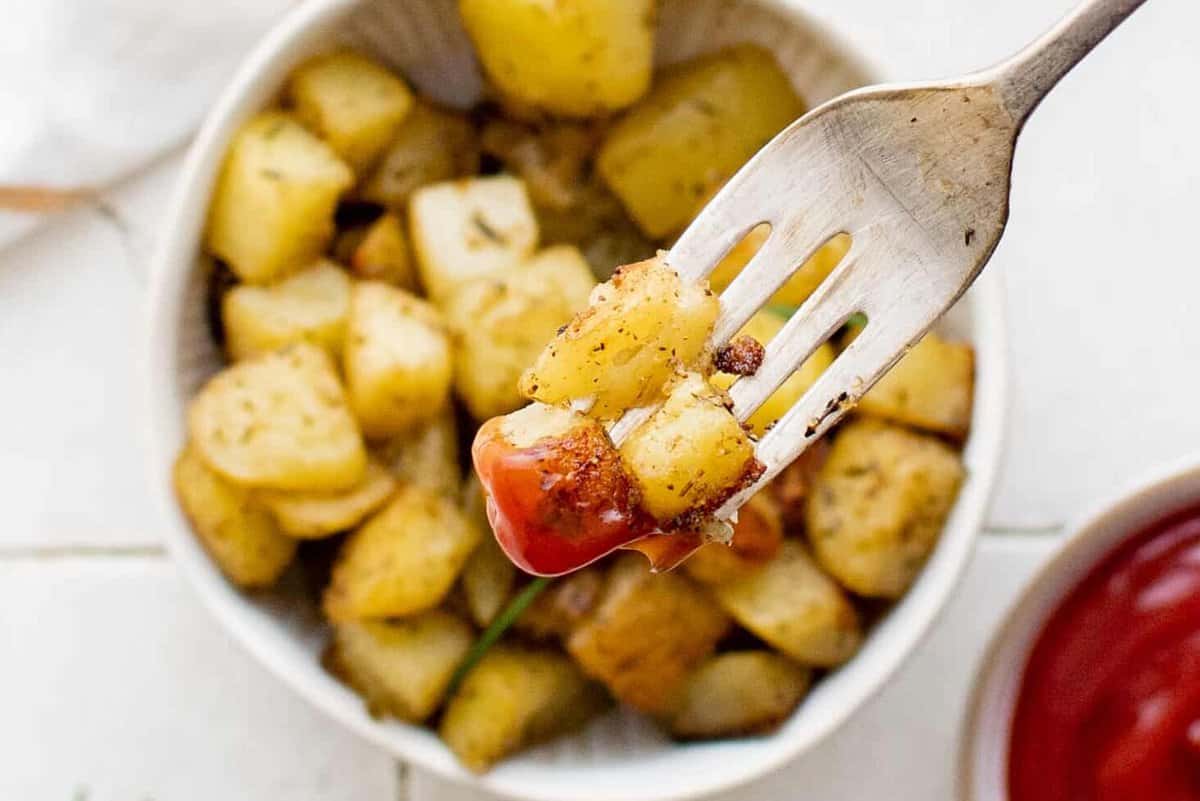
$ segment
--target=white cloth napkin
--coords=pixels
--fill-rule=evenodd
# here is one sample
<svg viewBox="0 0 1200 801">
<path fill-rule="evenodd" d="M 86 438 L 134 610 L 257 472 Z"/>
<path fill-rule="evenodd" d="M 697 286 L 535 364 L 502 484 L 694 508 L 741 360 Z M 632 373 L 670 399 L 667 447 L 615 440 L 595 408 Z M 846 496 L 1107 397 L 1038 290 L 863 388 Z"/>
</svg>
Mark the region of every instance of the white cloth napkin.
<svg viewBox="0 0 1200 801">
<path fill-rule="evenodd" d="M 76 197 L 105 186 L 139 169 L 189 137 L 242 57 L 295 0 L 209 0 L 178 2 L 159 0 L 0 0 L 0 141 L 0 248 L 12 241 Z"/>
</svg>

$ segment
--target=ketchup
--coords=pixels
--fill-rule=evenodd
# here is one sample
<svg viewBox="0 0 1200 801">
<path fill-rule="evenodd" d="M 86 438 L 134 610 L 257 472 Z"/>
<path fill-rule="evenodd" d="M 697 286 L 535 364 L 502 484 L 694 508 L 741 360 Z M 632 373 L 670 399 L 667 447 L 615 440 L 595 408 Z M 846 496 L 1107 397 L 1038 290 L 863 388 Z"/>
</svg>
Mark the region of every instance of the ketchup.
<svg viewBox="0 0 1200 801">
<path fill-rule="evenodd" d="M 1194 508 L 1164 520 L 1138 534 L 1107 556 L 1072 592 L 1048 620 L 1026 666 L 1012 727 L 1008 769 L 1010 801 L 1200 801 L 1200 508 Z"/>
</svg>

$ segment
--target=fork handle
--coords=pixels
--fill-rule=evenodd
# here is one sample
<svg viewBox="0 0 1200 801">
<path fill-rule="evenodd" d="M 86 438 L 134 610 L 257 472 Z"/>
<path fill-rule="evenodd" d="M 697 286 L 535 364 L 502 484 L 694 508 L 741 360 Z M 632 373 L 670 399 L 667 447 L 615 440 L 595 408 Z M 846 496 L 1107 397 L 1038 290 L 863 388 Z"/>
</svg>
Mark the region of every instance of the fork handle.
<svg viewBox="0 0 1200 801">
<path fill-rule="evenodd" d="M 1071 69 L 1147 0 L 1084 0 L 1052 29 L 1012 58 L 995 68 L 993 80 L 1001 92 L 1006 106 L 1018 124 L 1023 123 L 1041 101 Z"/>
</svg>

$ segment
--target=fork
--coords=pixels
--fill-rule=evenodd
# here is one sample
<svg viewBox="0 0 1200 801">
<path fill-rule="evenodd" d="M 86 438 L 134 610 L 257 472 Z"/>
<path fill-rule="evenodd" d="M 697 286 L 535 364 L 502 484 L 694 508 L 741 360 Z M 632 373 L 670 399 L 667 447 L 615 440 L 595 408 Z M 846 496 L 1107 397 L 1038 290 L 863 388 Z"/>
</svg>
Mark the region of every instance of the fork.
<svg viewBox="0 0 1200 801">
<path fill-rule="evenodd" d="M 734 415 L 743 423 L 813 352 L 856 314 L 866 315 L 867 325 L 815 384 L 755 445 L 766 472 L 753 484 L 733 495 L 714 515 L 720 520 L 732 519 L 738 508 L 853 408 L 862 395 L 907 352 L 971 285 L 995 250 L 1007 224 L 1014 146 L 1026 120 L 1057 82 L 1146 0 L 1086 0 L 1035 43 L 996 67 L 950 82 L 869 87 L 846 94 L 819 106 L 779 134 L 741 169 L 703 210 L 664 258 L 686 280 L 704 280 L 728 251 L 761 223 L 771 226 L 769 238 L 724 293 L 712 343 L 722 347 L 810 256 L 835 235 L 849 233 L 853 243 L 841 262 L 768 345 L 759 372 L 738 380 L 729 390 Z M 630 410 L 609 429 L 618 446 L 654 409 Z"/>
</svg>

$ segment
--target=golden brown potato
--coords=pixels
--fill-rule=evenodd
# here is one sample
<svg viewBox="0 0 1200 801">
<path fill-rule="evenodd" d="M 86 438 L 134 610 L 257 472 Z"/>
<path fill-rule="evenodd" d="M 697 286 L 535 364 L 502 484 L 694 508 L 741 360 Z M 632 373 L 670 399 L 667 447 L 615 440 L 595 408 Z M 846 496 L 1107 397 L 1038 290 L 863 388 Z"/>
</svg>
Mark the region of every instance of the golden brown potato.
<svg viewBox="0 0 1200 801">
<path fill-rule="evenodd" d="M 396 480 L 385 466 L 373 460 L 368 463 L 364 481 L 347 490 L 331 492 L 296 492 L 262 491 L 257 496 L 259 501 L 268 508 L 285 534 L 302 539 L 319 539 L 352 528 L 386 503 L 396 489 Z"/>
<path fill-rule="evenodd" d="M 573 630 L 567 641 L 567 650 L 586 673 L 603 682 L 617 698 L 646 713 L 666 712 L 672 692 L 683 684 L 688 673 L 708 656 L 729 627 L 729 618 L 702 590 L 681 575 L 670 573 L 652 574 L 642 556 L 628 554 L 611 566 L 603 596 L 592 616 Z"/>
<path fill-rule="evenodd" d="M 339 196 L 353 184 L 353 174 L 332 149 L 287 114 L 271 110 L 255 116 L 233 137 L 211 200 L 205 243 L 211 253 L 225 261 L 239 278 L 248 283 L 269 283 L 310 263 L 321 254 L 334 234 L 334 214 Z"/>
<path fill-rule="evenodd" d="M 356 284 L 352 292 L 344 360 L 347 387 L 351 405 L 365 435 L 374 439 L 398 435 L 434 418 L 447 408 L 452 377 L 451 344 L 443 319 L 433 306 L 413 295 L 383 283 L 363 281 Z"/>
<path fill-rule="evenodd" d="M 516 410 L 526 404 L 518 386 L 521 375 L 535 360 L 559 328 L 585 307 L 595 280 L 586 261 L 574 246 L 560 245 L 545 250 L 529 261 L 492 278 L 475 280 L 457 288 L 446 303 L 446 317 L 455 341 L 455 387 L 471 414 L 479 421 Z"/>
<path fill-rule="evenodd" d="M 740 624 L 776 649 L 803 664 L 821 667 L 834 667 L 848 660 L 858 649 L 862 636 L 857 614 L 842 589 L 817 566 L 802 545 L 790 540 L 785 542 L 776 558 L 749 575 L 709 586 L 716 600 Z"/>
<path fill-rule="evenodd" d="M 599 567 L 588 567 L 558 579 L 542 592 L 515 622 L 514 628 L 523 634 L 539 640 L 566 638 L 592 613 L 599 601 L 605 586 L 605 574 Z"/>
<path fill-rule="evenodd" d="M 755 458 L 753 444 L 734 416 L 725 408 L 723 395 L 714 390 L 700 374 L 689 374 L 673 388 L 662 406 L 629 436 L 620 449 L 621 456 L 641 496 L 642 507 L 659 521 L 669 521 L 693 510 L 714 508 L 760 473 L 760 466 Z"/>
<path fill-rule="evenodd" d="M 325 348 L 335 359 L 340 359 L 349 308 L 351 281 L 345 271 L 331 261 L 321 261 L 272 285 L 260 286 L 244 284 L 233 287 L 222 299 L 222 318 L 226 335 L 226 348 L 231 360 L 237 361 L 253 357 L 301 341 L 307 341 Z"/>
<path fill-rule="evenodd" d="M 512 108 L 569 117 L 598 116 L 626 107 L 642 96 L 650 85 L 653 62 L 655 22 L 655 0 L 564 0 L 548 4 L 544 0 L 460 0 L 460 11 L 465 27 L 473 40 L 487 76 Z"/>
<path fill-rule="evenodd" d="M 482 151 L 499 159 L 507 169 L 524 181 L 534 206 L 559 211 L 578 208 L 589 192 L 587 177 L 589 161 L 599 142 L 599 132 L 597 126 L 558 122 L 546 123 L 537 126 L 525 125 L 502 118 L 488 120 L 482 131 L 480 139 Z"/>
<path fill-rule="evenodd" d="M 720 583 L 749 575 L 776 556 L 782 545 L 784 533 L 780 509 L 769 493 L 759 492 L 739 509 L 730 544 L 711 542 L 702 546 L 684 562 L 683 566 L 689 576 L 705 584 Z"/>
<path fill-rule="evenodd" d="M 589 306 L 550 342 L 521 380 L 521 390 L 528 398 L 546 403 L 591 402 L 589 413 L 604 420 L 617 417 L 627 408 L 651 401 L 678 369 L 701 362 L 719 310 L 717 299 L 703 286 L 681 281 L 676 273 L 656 259 L 620 268 L 611 280 L 593 290 Z"/>
<path fill-rule="evenodd" d="M 490 524 L 487 518 L 485 493 L 478 478 L 473 472 L 462 488 L 462 508 L 484 534 L 479 544 L 464 567 L 460 582 L 466 604 L 475 623 L 482 628 L 490 624 L 512 595 L 518 571 L 501 549 L 492 534 Z"/>
<path fill-rule="evenodd" d="M 859 402 L 858 412 L 964 439 L 971 421 L 974 375 L 974 350 L 969 344 L 948 342 L 931 332 L 925 337 L 886 374 Z"/>
<path fill-rule="evenodd" d="M 453 410 L 447 408 L 432 421 L 402 435 L 388 440 L 377 448 L 378 455 L 402 485 L 420 487 L 448 496 L 458 495 L 462 479 L 462 469 L 459 463 L 457 429 Z"/>
<path fill-rule="evenodd" d="M 389 143 L 413 105 L 413 96 L 404 82 L 382 66 L 356 53 L 343 51 L 314 57 L 296 69 L 291 76 L 285 92 L 300 119 L 323 139 L 356 171 L 369 166 Z"/>
<path fill-rule="evenodd" d="M 472 645 L 474 634 L 469 624 L 446 611 L 434 610 L 411 618 L 387 621 L 342 622 L 334 625 L 334 637 L 328 660 L 334 672 L 364 698 L 370 713 L 375 717 L 390 716 L 409 722 L 421 722 L 430 716 L 440 704 L 453 674 Z"/>
<path fill-rule="evenodd" d="M 350 258 L 350 267 L 359 278 L 382 281 L 414 293 L 418 291 L 416 272 L 411 259 L 407 237 L 399 218 L 395 214 L 386 213 L 365 229 L 362 237 L 357 243 Z"/>
<path fill-rule="evenodd" d="M 480 773 L 502 758 L 523 748 L 580 727 L 607 705 L 603 692 L 584 677 L 570 660 L 559 652 L 527 649 L 509 645 L 500 645 L 492 648 L 467 675 L 448 703 L 439 728 L 440 736 L 467 768 Z"/>
<path fill-rule="evenodd" d="M 807 261 L 769 301 L 773 305 L 784 307 L 799 307 L 832 272 L 849 250 L 852 241 L 848 234 L 839 234 L 824 245 Z M 710 283 L 714 291 L 723 292 L 741 272 L 765 242 L 769 235 L 770 227 L 763 225 L 756 228 L 721 261 L 710 276 Z"/>
<path fill-rule="evenodd" d="M 678 706 L 670 717 L 669 726 L 673 736 L 685 739 L 730 737 L 763 733 L 772 729 L 788 717 L 806 694 L 811 681 L 811 671 L 771 652 L 763 650 L 724 653 L 710 658 L 687 679 Z"/>
<path fill-rule="evenodd" d="M 475 174 L 479 169 L 480 153 L 474 127 L 464 116 L 436 108 L 422 101 L 417 101 L 373 170 L 365 179 L 359 191 L 363 199 L 386 206 L 396 213 L 405 212 L 411 193 L 423 186 Z"/>
<path fill-rule="evenodd" d="M 754 45 L 740 45 L 665 71 L 649 95 L 611 129 L 599 153 L 596 168 L 649 237 L 660 239 L 678 232 L 694 217 L 706 198 L 776 134 L 803 114 L 804 105 L 770 53 Z"/>
<path fill-rule="evenodd" d="M 898 598 L 909 587 L 936 543 L 963 480 L 964 471 L 959 454 L 938 439 L 875 420 L 863 419 L 848 424 L 836 435 L 829 457 L 818 474 L 807 510 L 808 535 L 820 564 L 852 592 L 871 597 Z"/>
<path fill-rule="evenodd" d="M 266 587 L 272 585 L 292 561 L 297 547 L 296 542 L 282 534 L 267 511 L 254 503 L 248 491 L 227 481 L 206 466 L 192 447 L 186 445 L 175 463 L 173 477 L 177 498 L 194 531 L 221 571 L 235 584 L 248 588 Z"/>
<path fill-rule="evenodd" d="M 231 366 L 211 378 L 192 401 L 188 413 L 188 429 L 195 448 L 205 463 L 229 480 L 248 487 L 306 491 L 332 491 L 348 489 L 363 481 L 367 463 L 366 450 L 329 354 L 315 345 L 301 343 Z"/>
<path fill-rule="evenodd" d="M 440 603 L 452 586 L 463 566 L 484 534 L 458 507 L 456 501 L 417 487 L 407 486 L 398 490 L 388 505 L 349 537 L 341 549 L 334 564 L 331 582 L 324 595 L 324 611 L 334 622 L 405 616 L 430 609 Z"/>
<path fill-rule="evenodd" d="M 436 303 L 444 302 L 456 287 L 471 280 L 491 277 L 517 265 L 532 256 L 538 244 L 538 227 L 524 184 L 512 176 L 500 175 L 459 180 L 422 187 L 412 194 L 409 206 L 410 232 L 422 284 Z"/>
</svg>

